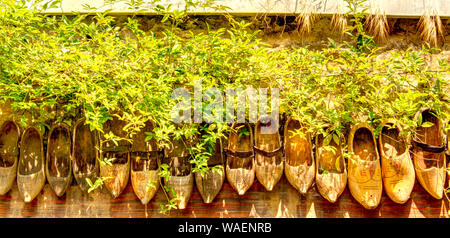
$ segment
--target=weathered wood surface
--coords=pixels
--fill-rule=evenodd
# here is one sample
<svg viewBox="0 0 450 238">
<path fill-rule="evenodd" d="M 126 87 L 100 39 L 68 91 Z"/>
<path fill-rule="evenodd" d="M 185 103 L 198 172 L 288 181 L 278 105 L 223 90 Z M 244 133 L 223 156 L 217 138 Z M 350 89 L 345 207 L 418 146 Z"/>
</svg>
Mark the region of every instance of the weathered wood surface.
<svg viewBox="0 0 450 238">
<path fill-rule="evenodd" d="M 244 15 L 267 14 L 297 14 L 303 12 L 314 12 L 320 14 L 332 14 L 336 13 L 338 8 L 342 9 L 341 12 L 347 12 L 345 0 L 313 0 L 309 1 L 301 0 L 217 0 L 216 3 L 230 7 L 227 11 L 233 14 Z M 366 4 L 374 10 L 378 8 L 389 16 L 402 17 L 418 17 L 422 15 L 427 8 L 432 7 L 436 9 L 441 17 L 450 17 L 450 5 L 447 0 L 397 0 L 393 1 L 383 0 L 369 0 Z M 87 12 L 83 6 L 87 4 L 92 7 L 96 7 L 100 11 L 108 9 L 112 9 L 111 14 L 129 14 L 132 12 L 126 2 L 128 1 L 119 1 L 114 4 L 105 4 L 105 1 L 99 0 L 61 0 L 62 4 L 60 8 L 51 9 L 47 10 L 47 13 L 59 14 L 64 13 L 70 13 L 74 11 L 83 12 Z M 166 6 L 171 3 L 173 8 L 183 9 L 185 0 L 162 0 L 157 3 Z M 215 12 L 213 9 L 203 8 L 192 9 L 192 13 L 201 14 L 217 14 L 224 13 L 224 11 Z M 153 6 L 147 1 L 142 7 L 149 9 Z M 139 14 L 154 14 L 154 11 L 144 11 Z"/>
<path fill-rule="evenodd" d="M 220 192 L 211 204 L 204 204 L 195 186 L 190 200 L 185 210 L 173 210 L 167 215 L 160 214 L 160 205 L 166 201 L 162 189 L 159 189 L 153 200 L 145 207 L 134 194 L 130 182 L 123 193 L 116 200 L 112 199 L 105 189 L 95 192 L 88 197 L 83 195 L 77 186 L 73 184 L 64 197 L 58 199 L 47 183 L 40 195 L 32 202 L 26 205 L 18 196 L 17 185 L 14 185 L 12 190 L 4 196 L 0 196 L 0 217 L 48 217 L 52 218 L 65 217 L 119 217 L 123 218 L 182 217 L 230 218 L 237 217 L 317 217 L 321 218 L 330 217 L 334 218 L 387 217 L 413 218 L 420 217 L 448 217 L 448 202 L 444 200 L 437 200 L 432 197 L 416 182 L 411 199 L 404 205 L 395 204 L 383 193 L 381 203 L 377 209 L 370 211 L 365 209 L 352 198 L 347 187 L 336 204 L 332 204 L 320 196 L 315 185 L 309 191 L 305 196 L 301 196 L 287 181 L 284 175 L 272 192 L 267 192 L 257 180 L 244 196 L 239 197 L 226 180 Z"/>
</svg>

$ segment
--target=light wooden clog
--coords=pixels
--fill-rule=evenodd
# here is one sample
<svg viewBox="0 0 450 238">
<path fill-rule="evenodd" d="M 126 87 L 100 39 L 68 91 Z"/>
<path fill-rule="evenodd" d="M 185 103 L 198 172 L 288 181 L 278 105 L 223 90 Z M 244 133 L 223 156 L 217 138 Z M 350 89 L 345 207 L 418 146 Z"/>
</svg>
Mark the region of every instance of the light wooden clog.
<svg viewBox="0 0 450 238">
<path fill-rule="evenodd" d="M 214 153 L 208 161 L 208 166 L 213 167 L 219 165 L 221 165 L 220 172 L 214 171 L 210 169 L 208 172 L 202 175 L 199 171 L 195 173 L 195 179 L 197 188 L 205 204 L 206 203 L 211 203 L 217 195 L 221 189 L 225 178 L 225 172 L 224 163 L 225 161 L 223 151 L 222 142 L 219 138 L 215 144 L 215 148 Z"/>
<path fill-rule="evenodd" d="M 248 123 L 234 123 L 232 126 L 232 130 L 229 137 L 227 153 L 226 172 L 227 180 L 233 188 L 240 195 L 244 195 L 254 182 L 255 174 L 253 143 L 253 138 L 252 129 Z"/>
<path fill-rule="evenodd" d="M 324 142 L 324 136 L 321 134 L 317 134 L 315 139 L 316 151 L 316 183 L 319 193 L 327 200 L 332 203 L 336 202 L 339 197 L 345 189 L 347 182 L 347 170 L 341 143 L 343 143 L 340 140 L 338 145 L 332 138 L 329 142 L 327 146 Z"/>
<path fill-rule="evenodd" d="M 254 149 L 255 153 L 255 173 L 258 180 L 268 191 L 272 191 L 273 187 L 278 183 L 283 173 L 283 159 L 281 139 L 278 131 L 278 127 L 275 123 L 274 119 L 268 116 L 260 118 L 258 121 L 255 128 L 255 145 Z M 277 128 L 270 130 L 272 126 Z"/>
<path fill-rule="evenodd" d="M 427 127 L 418 127 L 412 142 L 413 147 L 412 152 L 413 160 L 418 181 L 427 192 L 436 199 L 441 199 L 443 196 L 444 187 L 446 176 L 446 167 L 444 151 L 446 147 L 443 145 L 442 122 L 434 114 L 433 110 L 429 108 L 423 108 L 417 112 L 414 118 L 415 121 L 420 121 L 421 117 L 422 124 L 428 121 L 434 125 Z"/>
<path fill-rule="evenodd" d="M 306 128 L 302 127 L 298 121 L 293 119 L 288 119 L 285 125 L 284 134 L 285 158 L 286 156 L 285 170 L 285 174 L 290 184 L 302 194 L 306 194 L 313 182 L 315 177 L 315 163 L 312 148 L 311 136 L 309 132 L 306 132 Z M 303 136 L 298 134 L 294 134 L 296 130 L 300 130 L 303 132 Z"/>
<path fill-rule="evenodd" d="M 172 140 L 171 147 L 167 150 L 165 150 L 165 156 L 162 163 L 169 165 L 170 177 L 169 181 L 165 181 L 165 185 L 170 186 L 175 191 L 177 199 L 177 209 L 185 209 L 188 203 L 192 193 L 194 182 L 194 178 L 189 160 L 190 156 L 186 146 L 181 139 L 176 140 Z M 168 193 L 170 198 L 174 198 L 172 193 L 170 190 Z"/>
<path fill-rule="evenodd" d="M 108 190 L 114 199 L 118 197 L 126 187 L 128 183 L 130 171 L 130 149 L 131 145 L 128 141 L 121 139 L 117 145 L 111 141 L 104 141 L 101 145 L 100 161 L 104 161 L 106 159 L 110 159 L 114 158 L 112 165 L 102 162 L 100 162 L 100 177 L 109 178 L 104 181 L 105 186 Z M 111 132 L 116 136 L 123 138 L 127 138 L 127 133 L 123 129 L 126 124 L 126 122 L 114 116 L 113 119 L 105 122 L 103 126 L 106 134 Z"/>
<path fill-rule="evenodd" d="M 366 123 L 359 123 L 351 128 L 348 140 L 348 150 L 351 154 L 348 160 L 348 181 L 349 189 L 353 197 L 363 206 L 367 209 L 374 209 L 380 204 L 382 193 L 382 184 L 381 165 L 374 134 L 370 126 Z"/>
<path fill-rule="evenodd" d="M 407 202 L 413 189 L 415 181 L 415 173 L 413 164 L 410 156 L 409 147 L 407 144 L 407 139 L 401 136 L 402 129 L 400 125 L 394 121 L 388 120 L 381 125 L 382 129 L 378 139 L 379 143 L 379 148 L 381 160 L 383 183 L 386 193 L 392 201 L 401 204 Z"/>
<path fill-rule="evenodd" d="M 154 137 L 146 142 L 146 137 L 145 132 L 153 132 L 153 124 L 149 121 L 145 123 L 145 127 L 141 129 L 138 133 L 133 136 L 133 144 L 131 150 L 131 181 L 134 192 L 143 205 L 147 204 L 155 195 L 159 187 L 160 176 L 158 175 L 159 169 L 158 162 L 162 157 L 162 153 L 158 149 Z"/>
</svg>

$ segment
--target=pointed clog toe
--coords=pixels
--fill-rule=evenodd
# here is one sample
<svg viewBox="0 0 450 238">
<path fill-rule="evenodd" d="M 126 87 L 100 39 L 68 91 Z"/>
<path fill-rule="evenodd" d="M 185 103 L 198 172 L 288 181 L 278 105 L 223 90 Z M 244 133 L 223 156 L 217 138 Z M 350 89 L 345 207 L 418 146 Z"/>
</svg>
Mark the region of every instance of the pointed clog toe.
<svg viewBox="0 0 450 238">
<path fill-rule="evenodd" d="M 241 169 L 243 168 L 233 169 L 229 168 L 227 164 L 226 176 L 229 183 L 234 190 L 237 191 L 240 196 L 244 195 L 247 191 L 252 185 L 254 181 L 255 176 L 255 172 L 254 169 L 248 170 L 250 169 Z"/>
<path fill-rule="evenodd" d="M 130 166 L 128 162 L 124 164 L 100 165 L 100 175 L 101 177 L 105 177 L 109 178 L 104 181 L 104 183 L 106 188 L 107 188 L 111 195 L 114 199 L 118 197 L 122 192 L 128 184 Z"/>
<path fill-rule="evenodd" d="M 198 172 L 195 173 L 195 179 L 198 190 L 205 204 L 206 203 L 211 203 L 217 195 L 221 189 L 225 178 L 225 172 L 223 166 L 221 169 L 221 173 L 220 173 L 213 171 L 209 171 L 203 176 Z"/>
<path fill-rule="evenodd" d="M 177 200 L 177 205 L 178 209 L 185 209 L 189 201 L 193 189 L 193 185 L 194 179 L 192 173 L 186 176 L 171 176 L 169 180 L 168 180 L 166 184 L 174 189 L 175 194 L 176 192 Z M 172 199 L 173 197 L 172 195 L 169 191 L 169 195 Z"/>
<path fill-rule="evenodd" d="M 159 187 L 159 182 L 158 184 L 159 179 L 158 170 L 153 170 L 149 171 L 132 171 L 131 174 L 131 180 L 133 189 L 136 195 L 140 200 L 143 205 L 147 204 L 154 196 L 156 193 Z"/>
</svg>

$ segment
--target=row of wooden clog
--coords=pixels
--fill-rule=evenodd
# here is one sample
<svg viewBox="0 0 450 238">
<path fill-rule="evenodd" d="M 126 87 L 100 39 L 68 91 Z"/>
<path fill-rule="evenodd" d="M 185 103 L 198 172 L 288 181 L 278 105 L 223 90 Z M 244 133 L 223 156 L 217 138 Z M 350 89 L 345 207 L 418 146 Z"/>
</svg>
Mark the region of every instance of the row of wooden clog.
<svg viewBox="0 0 450 238">
<path fill-rule="evenodd" d="M 21 135 L 19 126 L 12 121 L 4 122 L 0 132 L 0 195 L 6 194 L 11 187 L 17 174 L 17 180 L 19 191 L 25 202 L 33 200 L 44 186 L 46 176 L 50 185 L 58 196 L 62 196 L 71 182 L 72 172 L 82 191 L 88 191 L 92 185 L 87 181 L 95 181 L 98 177 L 109 178 L 104 181 L 106 187 L 114 198 L 121 194 L 128 182 L 130 171 L 133 189 L 143 204 L 148 203 L 157 191 L 159 179 L 158 175 L 160 162 L 168 164 L 171 176 L 165 183 L 175 189 L 178 199 L 178 206 L 181 210 L 186 207 L 192 191 L 195 178 L 198 189 L 205 203 L 210 203 L 219 192 L 226 176 L 231 186 L 241 195 L 249 189 L 255 178 L 269 191 L 276 185 L 284 172 L 289 182 L 302 194 L 307 193 L 315 178 L 319 193 L 330 202 L 335 202 L 348 184 L 352 196 L 367 209 L 373 209 L 379 205 L 384 184 L 385 191 L 394 202 L 404 203 L 409 199 L 415 180 L 415 174 L 424 188 L 435 198 L 442 198 L 445 180 L 445 166 L 444 146 L 442 146 L 441 123 L 433 114 L 432 109 L 423 109 L 416 114 L 416 119 L 421 115 L 423 121 L 433 122 L 432 127 L 419 127 L 413 140 L 412 152 L 414 159 L 414 165 L 410 158 L 410 150 L 407 139 L 401 137 L 402 128 L 394 121 L 386 121 L 383 125 L 377 144 L 375 137 L 369 125 L 362 123 L 354 126 L 348 136 L 348 151 L 351 155 L 346 164 L 344 156 L 342 140 L 328 139 L 319 134 L 315 138 L 315 143 L 312 143 L 310 134 L 295 120 L 289 118 L 284 127 L 284 139 L 282 144 L 278 130 L 274 133 L 262 133 L 262 127 L 271 125 L 271 118 L 261 118 L 256 125 L 254 134 L 251 126 L 246 123 L 235 123 L 228 139 L 228 149 L 222 149 L 222 141 L 218 140 L 215 153 L 208 161 L 209 166 L 224 165 L 221 173 L 211 171 L 203 176 L 198 173 L 192 174 L 188 151 L 182 142 L 174 140 L 170 149 L 162 153 L 158 151 L 154 140 L 146 141 L 144 132 L 153 130 L 151 123 L 147 123 L 141 132 L 133 137 L 133 145 L 127 141 L 120 141 L 116 144 L 101 138 L 80 120 L 75 124 L 72 137 L 68 126 L 64 124 L 55 124 L 49 132 L 46 155 L 44 157 L 44 147 L 41 133 L 35 127 L 30 127 Z M 123 130 L 124 122 L 115 118 L 104 125 L 105 132 L 112 132 L 116 135 L 125 136 Z M 115 158 L 110 164 L 97 161 L 104 161 Z"/>
</svg>

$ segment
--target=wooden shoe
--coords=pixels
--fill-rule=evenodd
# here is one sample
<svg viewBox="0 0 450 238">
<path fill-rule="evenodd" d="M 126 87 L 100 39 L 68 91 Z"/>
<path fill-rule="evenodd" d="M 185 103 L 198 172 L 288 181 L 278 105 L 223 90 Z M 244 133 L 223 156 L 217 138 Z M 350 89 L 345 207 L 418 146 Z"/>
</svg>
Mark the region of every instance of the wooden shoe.
<svg viewBox="0 0 450 238">
<path fill-rule="evenodd" d="M 399 124 L 394 121 L 386 121 L 381 125 L 382 129 L 379 138 L 379 148 L 381 159 L 382 177 L 385 191 L 391 200 L 397 203 L 402 204 L 408 200 L 413 189 L 415 181 L 415 173 L 413 164 L 410 157 L 409 148 L 407 145 L 407 140 L 401 137 L 402 129 Z"/>
<path fill-rule="evenodd" d="M 194 181 L 194 177 L 192 173 L 191 166 L 189 160 L 190 156 L 187 150 L 185 145 L 182 140 L 173 140 L 170 150 L 165 150 L 165 157 L 162 161 L 169 166 L 170 178 L 167 182 L 166 180 L 164 184 L 170 186 L 175 191 L 177 198 L 177 205 L 178 209 L 185 209 L 190 198 L 192 193 Z M 172 200 L 174 198 L 171 191 L 167 192 Z"/>
<path fill-rule="evenodd" d="M 226 169 L 226 175 L 228 181 L 235 191 L 237 191 L 239 195 L 244 195 L 254 182 L 255 174 L 253 143 L 253 138 L 252 129 L 248 123 L 233 123 L 228 142 Z"/>
<path fill-rule="evenodd" d="M 327 200 L 332 203 L 336 202 L 339 197 L 345 189 L 347 182 L 347 170 L 343 153 L 341 139 L 338 145 L 332 138 L 327 145 L 324 142 L 324 136 L 321 134 L 317 134 L 315 138 L 316 152 L 315 150 L 316 158 L 316 185 L 320 194 Z M 331 138 L 332 135 L 327 135 Z"/>
<path fill-rule="evenodd" d="M 433 123 L 433 125 L 429 127 L 418 127 L 416 130 L 415 136 L 412 141 L 412 148 L 413 160 L 418 181 L 426 191 L 436 199 L 441 199 L 443 195 L 444 186 L 446 175 L 446 167 L 444 151 L 445 147 L 443 143 L 442 127 L 441 122 L 433 113 L 435 113 L 429 108 L 423 108 L 417 112 L 414 118 L 415 121 L 420 121 L 420 117 L 423 123 L 428 122 Z"/>
<path fill-rule="evenodd" d="M 52 127 L 49 133 L 47 147 L 47 156 L 45 169 L 48 181 L 51 187 L 57 196 L 62 196 L 65 192 L 72 180 L 72 165 L 71 150 L 72 146 L 70 132 L 69 127 L 63 123 L 59 123 Z"/>
<path fill-rule="evenodd" d="M 445 142 L 446 148 L 445 155 L 447 164 L 446 168 L 450 168 L 450 120 L 447 120 L 446 127 L 446 144 Z M 447 173 L 447 179 L 449 179 L 450 180 L 450 170 L 446 169 Z M 448 184 L 450 184 L 450 181 L 449 182 Z"/>
<path fill-rule="evenodd" d="M 225 177 L 224 160 L 225 162 L 223 151 L 222 142 L 219 138 L 215 144 L 215 148 L 214 153 L 208 161 L 208 165 L 210 169 L 207 173 L 202 176 L 200 172 L 195 172 L 195 179 L 197 188 L 205 204 L 211 203 L 219 192 L 221 190 Z M 214 166 L 221 165 L 221 172 L 219 173 L 215 171 L 211 170 L 211 167 L 216 167 Z"/>
<path fill-rule="evenodd" d="M 282 155 L 283 149 L 280 137 L 277 126 L 276 133 L 267 134 L 262 131 L 262 127 L 268 127 L 275 126 L 274 119 L 268 116 L 259 119 L 257 123 L 255 129 L 255 145 L 254 149 L 255 153 L 255 170 L 256 176 L 258 180 L 268 191 L 272 191 L 273 187 L 277 184 L 281 177 L 283 173 L 283 153 Z"/>
<path fill-rule="evenodd" d="M 73 161 L 73 175 L 80 189 L 85 193 L 87 193 L 90 187 L 87 182 L 88 178 L 93 184 L 96 180 L 99 173 L 99 167 L 98 162 L 99 154 L 97 148 L 99 139 L 98 135 L 95 131 L 91 131 L 89 125 L 85 124 L 85 119 L 80 119 L 74 124 L 72 157 Z"/>
<path fill-rule="evenodd" d="M 106 141 L 101 144 L 100 163 L 100 176 L 109 178 L 104 181 L 105 186 L 108 190 L 113 198 L 114 199 L 118 197 L 126 187 L 128 183 L 130 171 L 130 154 L 131 144 L 127 141 L 123 139 L 117 142 L 117 145 L 111 141 Z M 116 136 L 123 138 L 127 138 L 127 133 L 123 129 L 126 124 L 126 122 L 116 117 L 104 123 L 103 128 L 106 134 L 112 132 Z M 103 161 L 110 160 L 113 159 L 111 164 L 108 164 Z"/>
<path fill-rule="evenodd" d="M 20 128 L 15 122 L 11 121 L 5 121 L 0 130 L 0 195 L 6 194 L 11 188 L 14 183 L 16 177 L 17 171 L 17 165 L 19 153 L 20 132 Z"/>
<path fill-rule="evenodd" d="M 162 153 L 157 150 L 157 145 L 155 139 L 148 140 L 147 142 L 145 132 L 153 132 L 153 125 L 149 120 L 139 133 L 133 136 L 133 143 L 131 151 L 131 181 L 133 189 L 136 195 L 140 200 L 143 205 L 147 204 L 155 195 L 159 187 L 159 182 L 160 178 L 158 174 L 159 170 L 158 162 L 162 157 Z"/>
<path fill-rule="evenodd" d="M 286 161 L 285 168 L 285 174 L 290 184 L 295 188 L 304 196 L 313 183 L 315 175 L 315 163 L 313 153 L 310 133 L 306 132 L 306 129 L 302 127 L 299 121 L 298 121 L 291 118 L 286 121 L 284 132 L 284 140 Z M 301 130 L 304 134 L 304 136 L 295 133 L 297 130 Z"/>
<path fill-rule="evenodd" d="M 380 202 L 382 194 L 382 181 L 380 160 L 377 150 L 377 144 L 372 130 L 367 123 L 360 123 L 354 126 L 353 126 L 350 132 L 348 142 L 348 149 L 351 155 L 348 161 L 348 181 L 349 189 L 353 197 L 363 206 L 367 209 L 373 209 L 377 207 Z"/>
<path fill-rule="evenodd" d="M 31 202 L 41 191 L 45 183 L 45 157 L 43 149 L 43 143 L 42 136 L 39 130 L 34 127 L 28 127 L 25 131 L 23 135 L 20 147 L 20 156 L 17 174 L 17 181 L 19 193 L 25 202 Z"/>
</svg>

